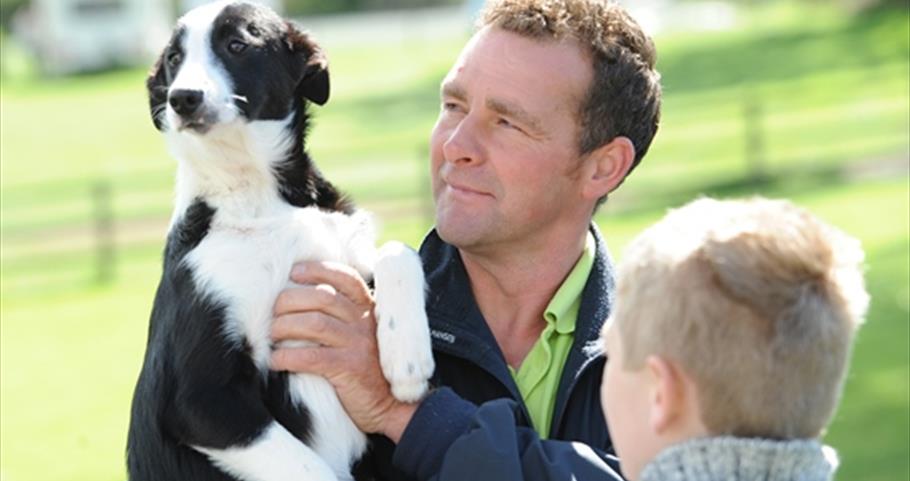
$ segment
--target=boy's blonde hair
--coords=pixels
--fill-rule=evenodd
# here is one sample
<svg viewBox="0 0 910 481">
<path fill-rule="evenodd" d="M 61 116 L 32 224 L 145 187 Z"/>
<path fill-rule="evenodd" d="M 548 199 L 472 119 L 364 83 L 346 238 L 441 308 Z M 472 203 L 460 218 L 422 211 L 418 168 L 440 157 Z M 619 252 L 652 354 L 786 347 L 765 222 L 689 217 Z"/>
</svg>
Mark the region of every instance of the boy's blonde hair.
<svg viewBox="0 0 910 481">
<path fill-rule="evenodd" d="M 863 253 L 858 242 L 788 202 L 757 198 L 739 201 L 697 200 L 673 211 L 633 241 L 620 264 L 617 298 L 613 319 L 623 345 L 623 369 L 641 369 L 648 355 L 657 354 L 676 362 L 695 381 L 701 418 L 711 434 L 784 439 L 818 437 L 830 420 L 841 392 L 853 335 L 864 317 L 868 302 L 862 274 Z"/>
</svg>

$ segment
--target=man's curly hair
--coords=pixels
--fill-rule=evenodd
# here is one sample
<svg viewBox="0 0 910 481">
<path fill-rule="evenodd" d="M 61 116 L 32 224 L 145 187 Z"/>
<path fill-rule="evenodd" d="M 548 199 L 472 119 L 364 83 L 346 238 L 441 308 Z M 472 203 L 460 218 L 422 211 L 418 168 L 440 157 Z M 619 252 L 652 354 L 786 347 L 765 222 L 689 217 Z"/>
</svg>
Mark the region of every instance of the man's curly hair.
<svg viewBox="0 0 910 481">
<path fill-rule="evenodd" d="M 586 47 L 592 59 L 593 79 L 579 109 L 581 132 L 579 147 L 581 154 L 587 154 L 621 136 L 629 138 L 637 152 L 630 171 L 635 168 L 647 152 L 659 125 L 661 92 L 660 77 L 655 69 L 656 51 L 651 39 L 621 6 L 604 0 L 492 0 L 485 6 L 478 23 L 480 28 L 491 26 L 529 38 L 544 40 L 574 39 Z"/>
</svg>

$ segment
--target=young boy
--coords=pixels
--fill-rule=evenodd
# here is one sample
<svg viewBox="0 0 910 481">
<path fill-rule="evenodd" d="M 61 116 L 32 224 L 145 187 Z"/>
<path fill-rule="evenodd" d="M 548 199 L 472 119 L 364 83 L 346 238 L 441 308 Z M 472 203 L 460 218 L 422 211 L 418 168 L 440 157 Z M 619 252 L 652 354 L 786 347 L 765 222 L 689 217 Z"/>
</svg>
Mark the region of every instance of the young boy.
<svg viewBox="0 0 910 481">
<path fill-rule="evenodd" d="M 853 336 L 865 313 L 868 302 L 861 269 L 863 254 L 858 242 L 788 202 L 759 199 L 732 201 L 700 199 L 672 212 L 633 241 L 619 266 L 617 304 L 603 334 L 608 359 L 602 386 L 602 403 L 624 473 L 632 481 L 672 480 L 830 480 L 837 462 L 832 449 L 822 446 L 818 440 L 834 411 L 841 391 Z"/>
</svg>

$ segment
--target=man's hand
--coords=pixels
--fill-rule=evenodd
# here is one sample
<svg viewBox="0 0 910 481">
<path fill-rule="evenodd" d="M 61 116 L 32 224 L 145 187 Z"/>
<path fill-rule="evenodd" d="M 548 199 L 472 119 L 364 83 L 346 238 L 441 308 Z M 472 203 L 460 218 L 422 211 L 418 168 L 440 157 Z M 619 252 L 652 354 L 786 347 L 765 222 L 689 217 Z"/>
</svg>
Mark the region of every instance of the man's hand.
<svg viewBox="0 0 910 481">
<path fill-rule="evenodd" d="M 416 405 L 400 402 L 392 396 L 389 384 L 383 375 L 379 362 L 373 299 L 365 282 L 355 270 L 345 265 L 325 262 L 309 262 L 295 265 L 290 279 L 301 286 L 286 289 L 277 297 L 271 335 L 278 347 L 272 354 L 272 369 L 316 374 L 327 378 L 334 387 L 345 409 L 359 428 L 364 432 L 384 434 L 396 443 L 416 410 Z M 281 347 L 280 341 L 307 340 L 319 344 L 311 347 Z"/>
</svg>

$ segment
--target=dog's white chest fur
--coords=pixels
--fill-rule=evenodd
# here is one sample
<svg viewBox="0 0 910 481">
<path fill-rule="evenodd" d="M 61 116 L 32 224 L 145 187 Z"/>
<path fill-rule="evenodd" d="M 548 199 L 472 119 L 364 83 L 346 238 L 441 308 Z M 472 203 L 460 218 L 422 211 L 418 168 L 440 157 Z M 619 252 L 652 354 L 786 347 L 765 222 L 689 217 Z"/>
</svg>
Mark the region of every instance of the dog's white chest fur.
<svg viewBox="0 0 910 481">
<path fill-rule="evenodd" d="M 316 260 L 338 262 L 354 266 L 363 276 L 372 273 L 373 229 L 369 217 L 361 212 L 350 216 L 338 213 L 329 213 L 312 208 L 290 208 L 279 214 L 262 219 L 238 219 L 217 213 L 207 235 L 193 251 L 188 254 L 186 261 L 192 268 L 197 287 L 228 306 L 229 322 L 225 327 L 230 338 L 239 341 L 245 337 L 251 344 L 256 365 L 262 369 L 267 369 L 269 353 L 269 333 L 274 303 L 279 291 L 288 286 L 290 270 L 294 263 L 303 260 Z"/>
<path fill-rule="evenodd" d="M 350 216 L 320 211 L 316 208 L 288 208 L 279 214 L 264 219 L 244 220 L 216 214 L 208 234 L 186 258 L 199 291 L 226 306 L 225 336 L 240 348 L 246 343 L 250 346 L 255 364 L 266 375 L 270 354 L 270 329 L 273 318 L 273 308 L 278 293 L 289 284 L 290 267 L 297 261 L 316 260 L 339 262 L 354 266 L 364 275 L 372 273 L 373 230 L 369 217 L 361 212 Z M 331 385 L 321 377 L 296 373 L 289 378 L 290 395 L 295 402 L 302 403 L 313 413 L 313 441 L 310 447 L 339 475 L 344 475 L 353 459 L 357 458 L 365 448 L 365 438 L 345 413 Z"/>
</svg>

